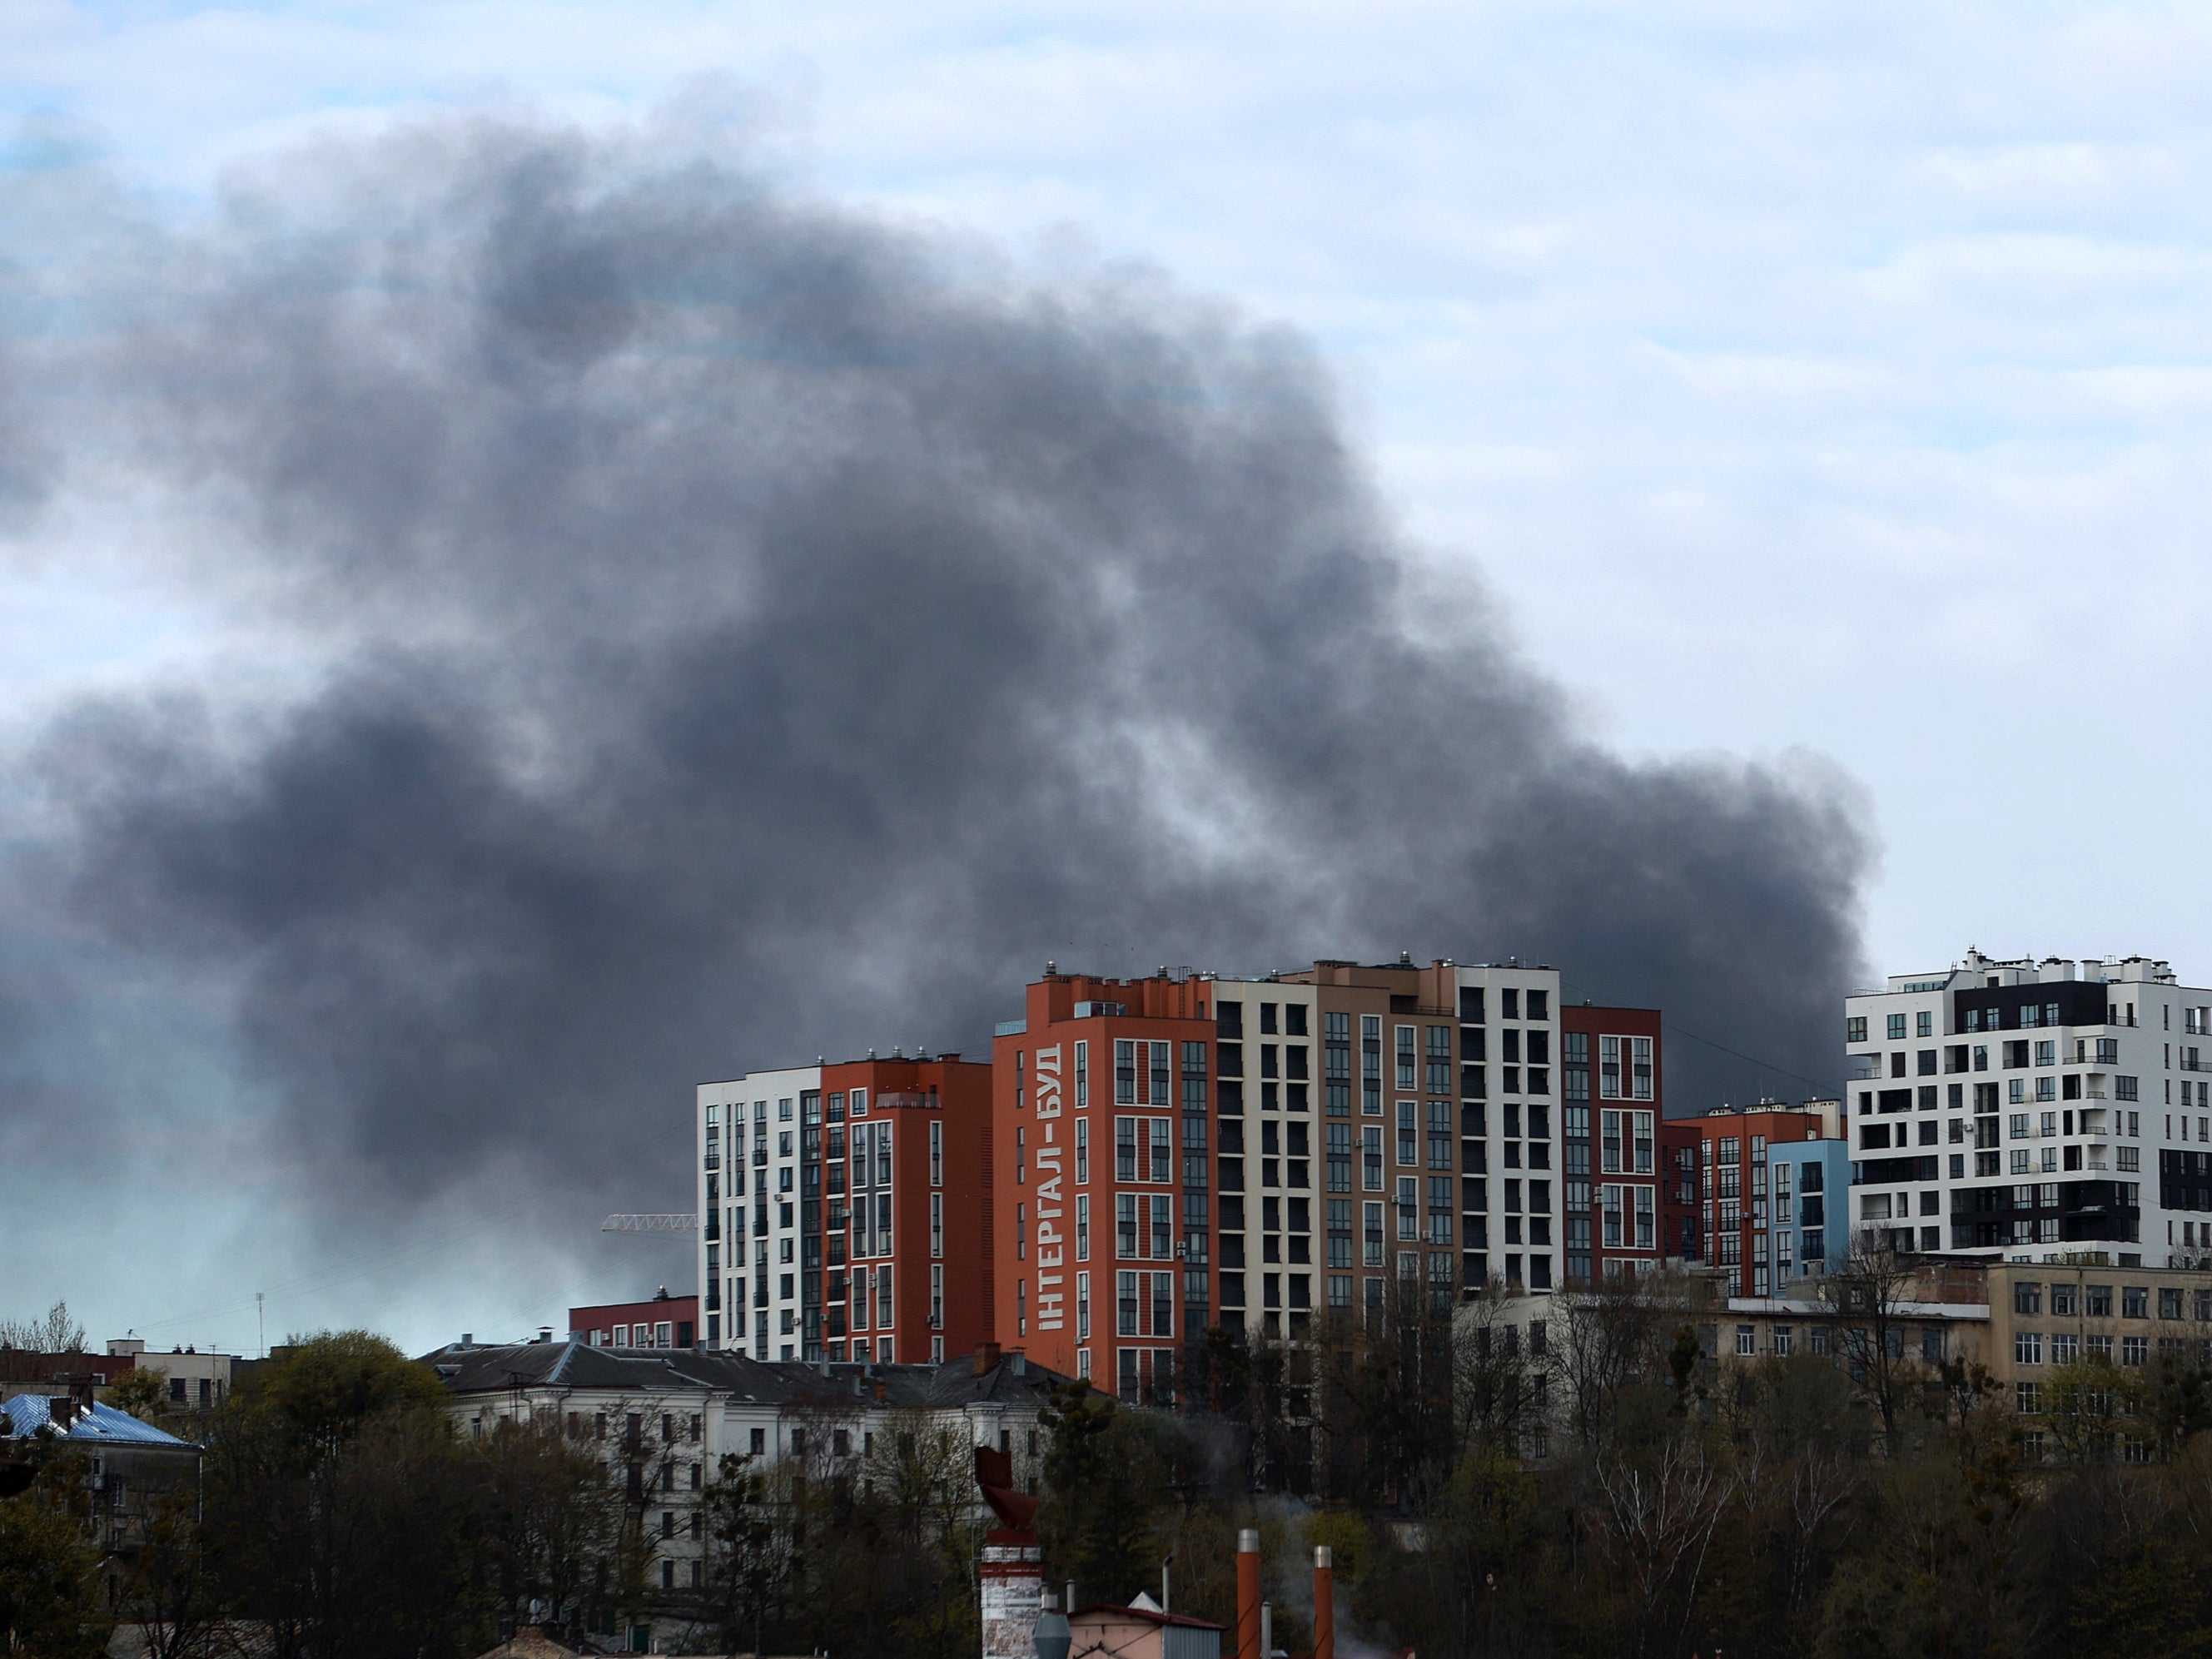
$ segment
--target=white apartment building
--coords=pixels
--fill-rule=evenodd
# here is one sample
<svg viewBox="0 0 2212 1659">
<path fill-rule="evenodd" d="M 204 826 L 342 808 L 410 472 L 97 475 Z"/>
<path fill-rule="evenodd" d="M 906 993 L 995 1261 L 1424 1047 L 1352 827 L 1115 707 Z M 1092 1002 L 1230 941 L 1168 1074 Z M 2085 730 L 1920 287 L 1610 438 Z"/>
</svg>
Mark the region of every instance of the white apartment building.
<svg viewBox="0 0 2212 1659">
<path fill-rule="evenodd" d="M 646 1586 L 660 1593 L 663 1613 L 654 1620 L 654 1640 L 693 1643 L 702 1635 L 684 1619 L 683 1593 L 702 1589 L 708 1574 L 707 1496 L 719 1481 L 724 1456 L 757 1460 L 747 1468 L 798 1463 L 813 1478 L 868 1477 L 877 1456 L 921 1428 L 942 1432 L 979 1522 L 986 1517 L 982 1498 L 969 1477 L 965 1446 L 990 1446 L 1010 1454 L 1018 1485 L 1035 1490 L 1043 1442 L 1039 1413 L 1058 1376 L 991 1347 L 944 1365 L 758 1364 L 734 1354 L 684 1350 L 648 1352 L 553 1340 L 485 1346 L 465 1339 L 424 1356 L 448 1389 L 447 1412 L 463 1435 L 489 1438 L 504 1421 L 552 1425 L 592 1450 L 635 1512 L 652 1554 Z"/>
<path fill-rule="evenodd" d="M 1948 971 L 1892 976 L 1884 988 L 1846 997 L 1847 1092 L 1853 1163 L 1851 1226 L 1883 1231 L 1900 1249 L 1984 1253 L 2019 1261 L 2102 1250 L 2122 1266 L 2190 1266 L 2212 1251 L 2212 990 L 2183 987 L 2166 962 L 2149 958 L 1996 960 L 1973 950 Z"/>
<path fill-rule="evenodd" d="M 820 1343 L 824 1241 L 821 1227 L 823 1144 L 822 1066 L 765 1071 L 697 1087 L 698 1281 L 702 1291 L 700 1343 L 762 1361 L 802 1360 L 809 1340 Z"/>
</svg>

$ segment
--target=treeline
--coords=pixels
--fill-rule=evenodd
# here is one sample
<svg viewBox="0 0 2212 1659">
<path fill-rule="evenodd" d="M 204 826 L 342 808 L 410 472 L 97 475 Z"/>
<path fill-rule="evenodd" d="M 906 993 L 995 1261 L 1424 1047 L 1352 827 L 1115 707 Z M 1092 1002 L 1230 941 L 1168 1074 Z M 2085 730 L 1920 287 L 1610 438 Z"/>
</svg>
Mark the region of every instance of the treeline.
<svg viewBox="0 0 2212 1659">
<path fill-rule="evenodd" d="M 1554 1304 L 1541 1328 L 1525 1323 L 1528 1304 L 1491 1298 L 1450 1318 L 1412 1301 L 1366 1328 L 1322 1328 L 1301 1349 L 1214 1340 L 1200 1372 L 1208 1409 L 1185 1415 L 1125 1412 L 1092 1396 L 1064 1400 L 1047 1462 L 1046 1540 L 1053 1573 L 1105 1600 L 1158 1589 L 1160 1560 L 1173 1553 L 1176 1610 L 1231 1621 L 1235 1528 L 1261 1527 L 1282 1646 L 1304 1643 L 1310 1546 L 1334 1547 L 1340 1634 L 1434 1659 L 1499 1656 L 1985 1656 L 1989 1658 L 2212 1651 L 2212 1386 L 2197 1344 L 2173 1344 L 2139 1369 L 2092 1359 L 2058 1370 L 2022 1404 L 1968 1363 L 1923 1364 L 1902 1340 L 1896 1266 L 1875 1261 L 1837 1283 L 1828 1351 L 1719 1365 L 1681 1286 L 1650 1279 Z"/>
<path fill-rule="evenodd" d="M 1446 1314 L 1416 1298 L 1365 1324 L 1318 1324 L 1299 1347 L 1210 1337 L 1189 1368 L 1190 1409 L 1133 1409 L 1075 1383 L 1054 1392 L 1035 1446 L 1016 1444 L 1018 1477 L 1040 1490 L 1048 1577 L 1087 1601 L 1159 1593 L 1166 1563 L 1176 1610 L 1231 1623 L 1237 1530 L 1261 1530 L 1280 1645 L 1304 1646 L 1311 1546 L 1335 1549 L 1340 1635 L 1437 1659 L 1478 1656 L 2042 1656 L 2199 1651 L 2212 1637 L 2212 1384 L 2191 1346 L 2124 1370 L 2094 1360 L 2054 1373 L 2025 1413 L 1970 1364 L 1923 1365 L 1885 1324 L 1886 1283 L 1840 1284 L 1829 1352 L 1721 1365 L 1707 1352 L 1696 1310 L 1649 1279 L 1554 1304 L 1540 1330 L 1503 1297 Z M 653 1469 L 633 1480 L 566 1423 L 505 1423 L 480 1437 L 457 1432 L 435 1375 L 356 1334 L 303 1342 L 207 1419 L 204 1514 L 182 1493 L 154 1510 L 112 1607 L 83 1528 L 82 1486 L 55 1456 L 30 1492 L 0 1500 L 0 1650 L 67 1658 L 98 1653 L 115 1618 L 144 1623 L 157 1659 L 193 1659 L 245 1624 L 281 1659 L 471 1656 L 536 1618 L 621 1636 L 633 1621 L 681 1626 L 691 1650 L 971 1659 L 978 1646 L 975 1567 L 983 1534 L 965 1422 L 915 1414 L 870 1436 L 836 1436 L 830 1406 L 799 1462 L 726 1458 L 669 1545 Z"/>
<path fill-rule="evenodd" d="M 64 1442 L 46 1440 L 12 1449 L 36 1468 L 30 1488 L 0 1502 L 0 1651 L 76 1659 L 103 1653 L 117 1624 L 141 1626 L 153 1659 L 192 1659 L 246 1649 L 279 1659 L 432 1659 L 483 1652 L 535 1604 L 562 1606 L 598 1619 L 648 1604 L 643 1520 L 590 1451 L 557 1428 L 512 1424 L 482 1439 L 455 1433 L 438 1376 L 367 1333 L 318 1336 L 270 1363 L 213 1413 L 197 1418 L 165 1414 L 156 1379 L 135 1376 L 109 1392 L 109 1401 L 205 1443 L 200 1471 L 161 1485 L 141 1477 L 118 1551 L 106 1554 L 107 1522 L 94 1510 L 87 1462 Z"/>
</svg>

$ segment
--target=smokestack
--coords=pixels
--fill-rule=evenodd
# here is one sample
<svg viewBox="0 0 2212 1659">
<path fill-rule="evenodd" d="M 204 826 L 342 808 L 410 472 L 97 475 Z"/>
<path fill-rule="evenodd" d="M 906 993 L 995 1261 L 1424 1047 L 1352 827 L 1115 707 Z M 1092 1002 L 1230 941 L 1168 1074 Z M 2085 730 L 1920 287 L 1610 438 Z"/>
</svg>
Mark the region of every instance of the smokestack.
<svg viewBox="0 0 2212 1659">
<path fill-rule="evenodd" d="M 1334 1659 L 1333 1553 L 1331 1547 L 1319 1546 L 1314 1549 L 1313 1585 L 1313 1659 Z"/>
<path fill-rule="evenodd" d="M 1260 1537 L 1256 1529 L 1240 1529 L 1237 1537 L 1235 1659 L 1261 1659 Z"/>
</svg>

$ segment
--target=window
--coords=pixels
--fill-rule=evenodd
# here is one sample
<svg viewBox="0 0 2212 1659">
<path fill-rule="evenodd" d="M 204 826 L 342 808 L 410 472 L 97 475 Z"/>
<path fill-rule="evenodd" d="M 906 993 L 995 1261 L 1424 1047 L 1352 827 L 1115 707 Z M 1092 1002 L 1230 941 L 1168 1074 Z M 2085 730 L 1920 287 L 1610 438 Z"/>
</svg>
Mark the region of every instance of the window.
<svg viewBox="0 0 2212 1659">
<path fill-rule="evenodd" d="M 1600 1098 L 1616 1099 L 1622 1097 L 1622 1082 L 1621 1038 L 1611 1036 L 1600 1036 Z"/>
<path fill-rule="evenodd" d="M 1907 1016 L 1903 1012 L 1887 1015 L 1887 1033 L 1889 1040 L 1904 1040 L 1907 1034 L 1906 1024 Z"/>
<path fill-rule="evenodd" d="M 2021 1282 L 2014 1285 L 2014 1312 L 2018 1315 L 2040 1315 L 2042 1311 L 2043 1287 L 2041 1284 Z"/>
<path fill-rule="evenodd" d="M 1410 1091 L 1416 1087 L 1415 1069 L 1415 1028 L 1409 1025 L 1395 1026 L 1396 1082 L 1398 1089 Z"/>
<path fill-rule="evenodd" d="M 1860 1043 L 1867 1041 L 1867 1018 L 1863 1016 L 1847 1018 L 1846 1025 L 1846 1043 Z"/>
<path fill-rule="evenodd" d="M 1137 1334 L 1138 1300 L 1138 1273 L 1125 1270 L 1117 1273 L 1117 1333 L 1130 1337 Z"/>
<path fill-rule="evenodd" d="M 2123 1286 L 2121 1293 L 2122 1317 L 2132 1320 L 2148 1318 L 2148 1291 L 2147 1286 Z"/>
<path fill-rule="evenodd" d="M 2022 1365 L 2040 1365 L 2043 1362 L 2043 1335 L 2039 1332 L 2017 1332 L 2014 1336 L 2015 1364 Z"/>
</svg>

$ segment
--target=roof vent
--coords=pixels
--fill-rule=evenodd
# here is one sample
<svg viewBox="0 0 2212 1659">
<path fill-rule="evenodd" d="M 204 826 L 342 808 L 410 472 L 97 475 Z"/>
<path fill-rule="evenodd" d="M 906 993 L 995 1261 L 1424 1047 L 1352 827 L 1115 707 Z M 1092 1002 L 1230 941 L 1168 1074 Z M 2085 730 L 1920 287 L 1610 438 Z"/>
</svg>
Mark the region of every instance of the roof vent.
<svg viewBox="0 0 2212 1659">
<path fill-rule="evenodd" d="M 1413 958 L 1409 950 L 1402 950 L 1400 953 L 1399 961 L 1401 965 L 1412 965 Z"/>
<path fill-rule="evenodd" d="M 1048 959 L 1045 966 L 1045 976 L 1049 977 L 1057 976 L 1058 972 L 1056 961 Z"/>
</svg>

